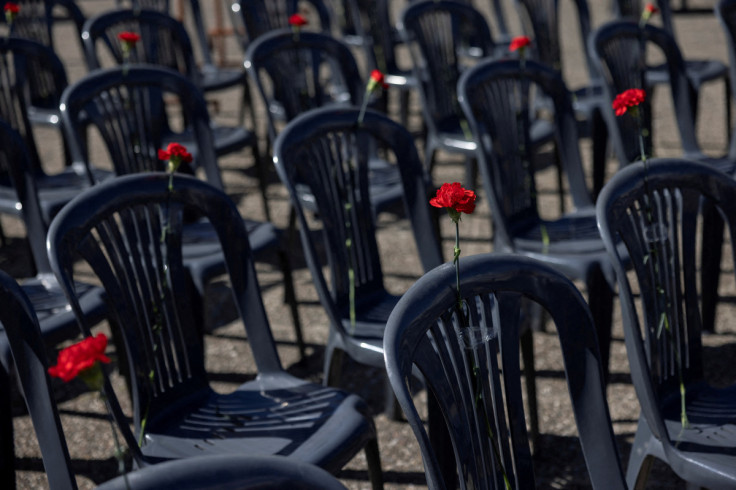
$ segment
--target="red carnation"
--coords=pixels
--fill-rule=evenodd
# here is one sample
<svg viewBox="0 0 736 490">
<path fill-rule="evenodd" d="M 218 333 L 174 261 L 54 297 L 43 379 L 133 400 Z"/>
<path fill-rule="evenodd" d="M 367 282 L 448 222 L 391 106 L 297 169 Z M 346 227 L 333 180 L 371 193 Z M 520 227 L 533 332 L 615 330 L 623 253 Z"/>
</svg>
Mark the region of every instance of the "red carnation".
<svg viewBox="0 0 736 490">
<path fill-rule="evenodd" d="M 460 213 L 471 214 L 475 208 L 476 193 L 472 190 L 464 189 L 460 183 L 445 183 L 437 191 L 436 196 L 429 201 L 432 206 L 440 208 L 446 208 L 452 220 L 456 222 L 460 219 Z"/>
<path fill-rule="evenodd" d="M 301 14 L 297 13 L 295 13 L 289 17 L 288 21 L 291 26 L 297 27 L 301 27 L 308 24 L 308 22 L 306 18 L 304 18 Z"/>
<path fill-rule="evenodd" d="M 530 38 L 526 36 L 518 36 L 513 38 L 509 46 L 509 51 L 514 51 L 525 48 L 531 44 Z"/>
<path fill-rule="evenodd" d="M 612 104 L 614 110 L 616 115 L 620 116 L 626 113 L 628 109 L 637 107 L 640 104 L 645 101 L 646 97 L 645 91 L 641 89 L 629 89 L 616 96 Z"/>
<path fill-rule="evenodd" d="M 125 31 L 118 34 L 118 38 L 123 42 L 131 46 L 135 45 L 140 39 L 140 35 L 133 32 Z"/>
<path fill-rule="evenodd" d="M 167 171 L 174 173 L 182 162 L 187 163 L 192 162 L 192 155 L 187 151 L 186 147 L 176 142 L 173 142 L 168 145 L 166 150 L 160 149 L 158 151 L 158 158 L 161 160 L 168 160 L 168 167 Z"/>
<path fill-rule="evenodd" d="M 101 333 L 94 337 L 88 337 L 77 343 L 63 349 L 58 353 L 57 364 L 47 369 L 50 376 L 61 378 L 64 382 L 68 382 L 93 367 L 98 361 L 102 363 L 109 363 L 110 359 L 105 354 L 105 350 L 109 339 Z"/>
<path fill-rule="evenodd" d="M 16 4 L 12 2 L 7 2 L 4 7 L 4 12 L 9 13 L 16 15 L 18 14 L 20 9 L 19 5 Z"/>
</svg>

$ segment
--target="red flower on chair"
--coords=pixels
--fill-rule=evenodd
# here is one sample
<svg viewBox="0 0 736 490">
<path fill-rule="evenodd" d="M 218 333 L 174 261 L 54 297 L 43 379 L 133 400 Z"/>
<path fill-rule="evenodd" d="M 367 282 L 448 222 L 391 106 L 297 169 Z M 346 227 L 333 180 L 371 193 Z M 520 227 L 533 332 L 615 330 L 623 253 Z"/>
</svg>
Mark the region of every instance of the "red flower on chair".
<svg viewBox="0 0 736 490">
<path fill-rule="evenodd" d="M 509 51 L 514 51 L 525 48 L 531 44 L 530 38 L 526 36 L 518 36 L 513 38 L 509 46 Z"/>
<path fill-rule="evenodd" d="M 300 27 L 301 27 L 308 24 L 308 23 L 307 19 L 300 14 L 299 13 L 295 13 L 289 17 L 288 21 L 291 26 Z"/>
<path fill-rule="evenodd" d="M 435 207 L 442 208 L 446 208 L 452 220 L 456 222 L 460 219 L 461 213 L 472 214 L 475 209 L 476 192 L 468 189 L 464 189 L 460 183 L 445 183 L 437 191 L 436 196 L 430 199 L 430 204 Z"/>
<path fill-rule="evenodd" d="M 110 359 L 105 355 L 105 351 L 108 341 L 107 337 L 100 332 L 96 337 L 88 337 L 77 343 L 63 349 L 59 352 L 56 365 L 48 368 L 48 373 L 53 377 L 57 377 L 66 382 L 68 382 L 89 370 L 95 366 L 97 362 L 106 363 L 110 363 Z"/>
<path fill-rule="evenodd" d="M 646 100 L 646 94 L 644 90 L 640 89 L 628 89 L 615 97 L 612 103 L 612 106 L 617 116 L 620 116 L 626 113 L 628 109 L 636 108 L 640 104 Z"/>
</svg>

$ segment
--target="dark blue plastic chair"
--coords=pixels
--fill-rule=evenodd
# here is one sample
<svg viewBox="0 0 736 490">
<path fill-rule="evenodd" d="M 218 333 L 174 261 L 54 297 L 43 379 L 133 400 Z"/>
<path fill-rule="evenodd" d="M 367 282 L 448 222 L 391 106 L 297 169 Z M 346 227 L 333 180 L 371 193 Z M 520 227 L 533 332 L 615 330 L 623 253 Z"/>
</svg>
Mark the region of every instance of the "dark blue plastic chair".
<svg viewBox="0 0 736 490">
<path fill-rule="evenodd" d="M 561 274 L 543 263 L 522 256 L 495 253 L 463 257 L 460 262 L 460 295 L 465 305 L 460 313 L 457 305 L 456 270 L 450 262 L 426 273 L 402 297 L 388 319 L 384 341 L 385 359 L 391 385 L 419 443 L 429 488 L 505 488 L 504 471 L 512 488 L 536 488 L 522 395 L 519 343 L 528 302 L 538 304 L 547 311 L 556 327 L 561 349 L 572 407 L 592 489 L 626 489 L 605 395 L 603 377 L 593 320 L 584 300 L 575 286 Z M 412 399 L 415 377 L 421 377 L 427 389 L 428 407 L 427 428 Z"/>
<path fill-rule="evenodd" d="M 68 86 L 63 64 L 51 49 L 33 40 L 4 36 L 0 40 L 0 117 L 22 136 L 29 159 L 28 170 L 35 179 L 42 216 L 46 224 L 63 205 L 92 183 L 109 178 L 112 173 L 93 167 L 78 166 L 66 168 L 57 173 L 49 173 L 44 169 L 34 137 L 31 116 L 34 115 L 51 120 L 60 121 L 59 104 L 62 91 Z M 15 191 L 6 177 L 0 180 L 0 212 L 20 217 L 21 212 Z"/>
<path fill-rule="evenodd" d="M 183 24 L 166 13 L 154 10 L 138 9 L 122 9 L 101 13 L 87 20 L 82 33 L 87 65 L 90 71 L 105 66 L 103 53 L 108 53 L 113 65 L 120 65 L 124 63 L 123 45 L 117 37 L 120 32 L 131 31 L 139 34 L 141 39 L 129 54 L 129 63 L 147 63 L 169 68 L 189 77 L 203 92 L 206 87 L 204 83 L 205 78 L 197 67 L 190 38 Z M 249 148 L 253 156 L 264 208 L 268 221 L 270 216 L 267 200 L 267 187 L 268 179 L 265 165 L 260 156 L 256 132 L 245 127 L 242 123 L 236 125 L 211 124 L 217 156 L 238 152 L 245 148 Z M 178 142 L 187 146 L 195 153 L 196 136 L 180 134 L 176 136 Z M 246 71 L 241 69 L 239 83 L 244 90 L 248 90 Z M 248 92 L 246 101 L 250 104 L 250 96 Z M 255 127 L 254 119 L 250 124 Z"/>
<path fill-rule="evenodd" d="M 396 166 L 401 177 L 402 195 L 405 211 L 410 221 L 414 239 L 424 269 L 428 270 L 443 262 L 428 200 L 427 178 L 416 151 L 412 137 L 407 130 L 386 116 L 370 110 L 366 112 L 363 124 L 357 125 L 359 108 L 317 108 L 303 114 L 290 123 L 279 135 L 274 146 L 274 161 L 280 178 L 288 190 L 298 221 L 301 240 L 309 268 L 322 305 L 330 321 L 330 330 L 324 364 L 324 380 L 327 385 L 335 385 L 340 379 L 342 351 L 361 364 L 383 367 L 383 337 L 386 319 L 399 298 L 386 290 L 376 236 L 376 226 L 372 203 L 369 157 L 371 146 L 384 152 Z M 321 230 L 307 218 L 299 189 L 303 185 L 313 196 Z M 354 274 L 354 295 L 355 325 L 350 320 L 350 273 Z M 323 248 L 327 252 L 326 265 L 316 250 Z M 328 266 L 329 286 L 323 272 L 323 264 Z M 346 240 L 350 240 L 352 246 L 346 247 Z"/>
<path fill-rule="evenodd" d="M 607 379 L 611 335 L 614 286 L 613 270 L 597 229 L 594 208 L 585 181 L 578 143 L 577 125 L 570 93 L 556 70 L 528 59 L 522 72 L 520 60 L 493 61 L 488 60 L 465 72 L 459 82 L 458 90 L 460 101 L 475 139 L 480 142 L 478 156 L 484 190 L 489 200 L 494 227 L 494 251 L 513 252 L 533 257 L 548 264 L 571 278 L 583 281 L 596 325 L 604 374 Z M 535 104 L 529 93 L 546 97 L 553 112 L 551 122 L 555 130 L 555 142 L 575 209 L 554 220 L 543 219 L 539 212 L 536 186 L 530 152 L 530 116 L 523 103 Z"/>
<path fill-rule="evenodd" d="M 121 330 L 130 368 L 134 430 L 122 412 L 114 394 L 108 393 L 113 413 L 133 459 L 140 465 L 174 459 L 214 455 L 283 455 L 336 473 L 364 447 L 374 488 L 383 487 L 374 425 L 365 403 L 356 396 L 295 378 L 282 369 L 263 305 L 248 242 L 250 237 L 234 203 L 222 191 L 191 177 L 175 175 L 170 192 L 168 174 L 158 173 L 126 175 L 95 187 L 71 202 L 55 219 L 49 231 L 48 247 L 51 264 L 70 300 L 74 313 L 80 312 L 73 280 L 75 259 L 81 258 L 90 266 L 111 300 L 111 314 Z M 203 340 L 192 311 L 192 290 L 183 261 L 185 220 L 190 213 L 209 221 L 220 244 L 234 300 L 244 324 L 252 358 L 257 368 L 257 377 L 226 395 L 211 390 L 204 365 Z"/>
<path fill-rule="evenodd" d="M 472 178 L 470 162 L 474 157 L 477 145 L 469 131 L 457 99 L 457 81 L 462 71 L 474 59 L 462 56 L 470 47 L 475 51 L 474 58 L 491 56 L 496 47 L 487 23 L 481 13 L 470 5 L 452 1 L 427 2 L 413 2 L 402 13 L 398 28 L 410 51 L 414 76 L 417 79 L 424 122 L 427 128 L 424 155 L 426 170 L 431 173 L 437 150 L 463 154 L 468 162 L 468 178 Z M 467 185 L 473 184 L 469 179 Z"/>
<path fill-rule="evenodd" d="M 672 36 L 662 29 L 651 25 L 640 28 L 638 24 L 631 22 L 611 22 L 600 27 L 590 38 L 590 50 L 601 72 L 605 74 L 605 89 L 609 102 L 618 93 L 630 88 L 650 88 L 646 60 L 646 50 L 655 47 L 664 55 L 673 107 L 684 158 L 698 160 L 730 174 L 736 172 L 736 155 L 732 153 L 723 157 L 710 157 L 702 151 L 697 140 L 694 105 L 696 91 L 685 69 L 686 64 Z M 721 257 L 722 224 L 715 213 L 706 213 L 708 227 L 711 231 L 704 238 L 709 241 L 701 279 L 704 300 L 703 313 L 703 328 L 710 331 L 714 329 Z M 641 158 L 638 123 L 634 117 L 616 117 L 609 103 L 603 114 L 614 151 L 621 167 Z M 652 93 L 649 91 L 647 99 L 640 107 L 644 127 L 647 131 L 643 141 L 648 156 L 652 156 Z"/>
<path fill-rule="evenodd" d="M 698 95 L 702 86 L 707 83 L 722 80 L 724 84 L 725 98 L 730 99 L 731 89 L 729 67 L 718 59 L 686 59 L 683 64 L 687 76 L 693 86 L 692 102 L 693 108 L 693 117 L 697 116 L 698 102 Z M 644 8 L 647 2 L 640 0 L 616 0 L 611 3 L 615 14 L 618 18 L 639 22 Z M 661 18 L 661 27 L 676 41 L 676 34 L 673 19 L 673 11 L 670 0 L 657 0 L 652 3 L 659 8 L 659 13 L 649 20 L 656 24 Z M 646 76 L 648 84 L 653 85 L 668 83 L 670 74 L 666 65 L 656 65 L 648 67 Z M 726 114 L 725 123 L 727 136 L 730 136 L 731 124 L 731 110 L 730 105 L 726 105 Z"/>
<path fill-rule="evenodd" d="M 9 343 L 13 356 L 14 364 L 30 416 L 38 438 L 49 486 L 53 490 L 73 490 L 77 488 L 57 408 L 47 374 L 48 365 L 37 321 L 28 299 L 14 280 L 0 270 L 0 323 L 4 328 L 3 339 Z M 99 488 L 107 490 L 156 490 L 165 488 L 188 489 L 270 489 L 287 488 L 316 490 L 321 489 L 338 490 L 346 488 L 333 477 L 319 468 L 284 457 L 270 456 L 224 456 L 220 455 L 173 461 L 146 467 L 102 484 Z M 0 460 L 3 488 L 14 488 L 15 482 L 12 470 L 12 419 L 10 415 L 10 400 L 7 373 L 3 370 L 0 375 L 4 395 L 0 412 L 2 427 L 2 444 L 10 443 L 10 474 L 6 473 L 5 451 Z"/>
<path fill-rule="evenodd" d="M 166 139 L 178 138 L 165 135 L 170 126 L 165 109 L 166 97 L 179 103 L 183 111 L 182 118 L 188 125 L 186 131 L 196 139 L 197 153 L 193 164 L 199 167 L 209 183 L 220 189 L 224 187 L 215 154 L 210 121 L 202 93 L 189 79 L 174 71 L 150 65 L 129 66 L 125 75 L 122 68 L 112 68 L 91 73 L 69 87 L 62 96 L 62 115 L 71 153 L 76 163 L 87 164 L 86 133 L 90 125 L 100 133 L 117 175 L 162 170 L 166 164 L 158 159 L 157 150 L 164 147 Z M 198 295 L 194 310 L 203 323 L 206 285 L 227 270 L 216 235 L 208 224 L 189 222 L 185 232 L 184 259 Z M 258 255 L 275 252 L 284 278 L 285 299 L 289 304 L 299 349 L 303 356 L 305 347 L 303 342 L 289 259 L 280 242 L 280 233 L 272 223 L 244 219 L 252 250 Z"/>
<path fill-rule="evenodd" d="M 642 409 L 628 465 L 627 480 L 630 488 L 643 488 L 654 458 L 664 461 L 674 472 L 691 486 L 713 488 L 734 488 L 736 484 L 736 385 L 720 388 L 710 386 L 703 373 L 702 318 L 702 303 L 697 282 L 700 252 L 702 234 L 708 233 L 701 228 L 706 211 L 713 206 L 726 223 L 734 251 L 736 227 L 736 182 L 730 177 L 702 163 L 676 159 L 652 159 L 645 163 L 637 162 L 619 171 L 603 189 L 597 205 L 599 227 L 617 274 L 625 339 L 632 380 Z M 686 429 L 681 422 L 681 381 L 685 390 L 685 406 L 690 425 Z"/>
</svg>

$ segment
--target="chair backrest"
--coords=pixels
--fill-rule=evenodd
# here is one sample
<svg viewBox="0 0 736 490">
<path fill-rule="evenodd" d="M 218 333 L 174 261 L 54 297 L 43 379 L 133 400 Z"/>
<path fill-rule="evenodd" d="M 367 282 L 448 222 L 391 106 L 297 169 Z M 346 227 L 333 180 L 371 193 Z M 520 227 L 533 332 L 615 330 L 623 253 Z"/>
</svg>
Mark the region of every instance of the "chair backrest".
<svg viewBox="0 0 736 490">
<path fill-rule="evenodd" d="M 603 81 L 603 86 L 608 101 L 612 102 L 615 95 L 632 88 L 647 90 L 646 73 L 649 66 L 647 55 L 648 48 L 657 48 L 665 58 L 677 125 L 684 154 L 697 156 L 701 153 L 696 137 L 693 108 L 691 98 L 694 90 L 687 76 L 682 55 L 673 37 L 661 28 L 648 24 L 642 28 L 636 22 L 624 21 L 615 21 L 603 25 L 591 35 L 589 49 Z M 641 158 L 639 137 L 642 132 L 637 119 L 633 117 L 616 117 L 609 102 L 602 112 L 614 150 L 621 166 Z M 652 110 L 650 96 L 639 107 L 643 129 L 645 151 L 649 157 L 652 153 Z"/>
<path fill-rule="evenodd" d="M 346 317 L 349 294 L 349 268 L 354 271 L 356 306 L 362 301 L 370 302 L 376 291 L 383 291 L 383 276 L 375 233 L 375 223 L 369 189 L 371 183 L 368 163 L 373 147 L 386 151 L 399 168 L 403 187 L 404 204 L 411 223 L 415 241 L 424 270 L 428 270 L 442 262 L 440 249 L 430 215 L 426 174 L 418 157 L 413 138 L 405 128 L 385 116 L 368 110 L 361 125 L 357 124 L 358 108 L 319 108 L 303 114 L 285 127 L 274 144 L 274 161 L 280 178 L 288 190 L 299 221 L 299 228 L 309 267 L 322 302 L 334 326 L 344 335 L 341 319 Z M 317 213 L 320 219 L 330 273 L 329 289 L 323 275 L 322 263 L 309 222 L 306 218 L 298 188 L 305 185 L 313 195 Z M 347 248 L 345 240 L 350 240 L 351 246 Z"/>
<path fill-rule="evenodd" d="M 117 36 L 122 32 L 128 31 L 138 33 L 141 38 L 130 51 L 127 59 L 128 63 L 147 63 L 169 68 L 190 77 L 196 82 L 198 77 L 191 41 L 183 24 L 166 13 L 154 10 L 138 9 L 122 9 L 102 13 L 89 19 L 85 24 L 82 36 L 84 43 L 87 67 L 90 71 L 102 67 L 104 57 L 102 49 L 103 45 L 115 65 L 121 65 L 126 61 L 124 53 L 124 44 Z"/>
<path fill-rule="evenodd" d="M 535 97 L 545 97 L 552 102 L 546 106 L 552 107 L 556 144 L 574 203 L 577 208 L 592 205 L 585 182 L 579 148 L 576 121 L 572 107 L 571 96 L 558 72 L 549 67 L 527 59 L 522 66 L 521 60 L 489 61 L 481 63 L 465 72 L 458 83 L 459 99 L 475 140 L 479 142 L 477 154 L 485 191 L 490 202 L 495 228 L 494 235 L 497 245 L 508 251 L 513 248 L 512 241 L 517 234 L 540 227 L 541 219 L 539 214 L 530 139 L 530 107 L 535 107 Z"/>
<path fill-rule="evenodd" d="M 67 88 L 62 95 L 62 120 L 73 162 L 82 162 L 88 167 L 86 130 L 90 124 L 97 130 L 106 146 L 116 173 L 120 175 L 136 172 L 163 170 L 165 163 L 158 159 L 157 150 L 162 148 L 164 136 L 168 134 L 168 141 L 175 141 L 175 134 L 169 132 L 170 128 L 184 121 L 187 130 L 196 140 L 195 165 L 204 170 L 208 182 L 218 188 L 224 188 L 217 163 L 209 117 L 203 95 L 190 79 L 174 71 L 149 65 L 132 65 L 128 67 L 102 69 L 89 74 Z M 171 106 L 179 107 L 181 117 L 174 119 L 177 115 Z"/>
<path fill-rule="evenodd" d="M 45 244 L 46 233 L 49 225 L 44 220 L 39 200 L 36 179 L 31 170 L 30 157 L 25 144 L 17 131 L 0 118 L 0 177 L 9 178 L 9 183 L 14 189 L 21 207 L 21 215 L 24 222 L 29 243 L 37 273 L 50 273 L 51 271 Z"/>
<path fill-rule="evenodd" d="M 90 266 L 110 300 L 110 319 L 120 328 L 130 366 L 135 432 L 141 431 L 141 423 L 147 413 L 147 428 L 154 431 L 182 406 L 188 406 L 192 400 L 210 394 L 204 363 L 204 350 L 200 327 L 191 311 L 192 284 L 182 262 L 183 226 L 187 216 L 201 216 L 211 224 L 223 251 L 235 303 L 243 321 L 259 373 L 280 372 L 281 368 L 262 302 L 249 247 L 248 235 L 236 206 L 222 191 L 191 177 L 175 174 L 169 191 L 170 175 L 163 173 L 148 173 L 119 177 L 93 187 L 66 206 L 53 221 L 49 231 L 48 246 L 51 264 L 84 331 L 89 333 L 89 326 L 83 323 L 75 285 L 74 262 L 80 257 Z M 140 461 L 142 457 L 135 438 L 115 399 L 112 410 L 132 454 Z"/>
<path fill-rule="evenodd" d="M 46 370 L 48 366 L 45 347 L 33 307 L 25 294 L 16 281 L 4 272 L 0 270 L 0 321 L 11 350 L 17 373 L 29 413 L 39 442 L 45 470 L 51 490 L 73 490 L 77 488 L 57 408 Z M 10 394 L 6 392 L 2 395 L 6 397 Z"/>
<path fill-rule="evenodd" d="M 447 263 L 425 274 L 404 294 L 389 318 L 384 339 L 384 350 L 389 379 L 399 402 L 419 442 L 429 488 L 446 488 L 438 463 L 441 457 L 431 445 L 429 436 L 412 398 L 413 378 L 420 374 L 438 409 L 435 428 L 444 427 L 451 438 L 441 450 L 453 454 L 461 488 L 504 488 L 504 472 L 512 488 L 535 488 L 534 473 L 523 407 L 519 352 L 520 327 L 530 303 L 536 303 L 546 310 L 557 329 L 573 411 L 592 487 L 601 489 L 626 488 L 605 397 L 601 366 L 593 320 L 587 305 L 576 287 L 561 274 L 540 263 L 524 257 L 495 253 L 471 256 L 460 260 L 460 294 L 465 303 L 461 314 L 458 307 L 454 264 Z"/>
<path fill-rule="evenodd" d="M 561 73 L 563 69 L 560 29 L 566 27 L 561 24 L 560 4 L 559 0 L 515 0 L 525 30 L 532 38 L 531 51 L 536 54 L 536 60 L 553 68 Z M 587 0 L 573 0 L 573 4 L 576 11 L 581 42 L 585 56 L 586 65 L 591 79 L 598 79 L 597 74 L 594 69 L 587 48 L 587 42 L 591 29 L 590 13 Z"/>
<path fill-rule="evenodd" d="M 330 34 L 332 22 L 330 10 L 322 0 L 235 0 L 231 7 L 236 34 L 240 36 L 241 42 L 244 52 L 248 49 L 249 44 L 262 35 L 270 31 L 283 28 L 289 28 L 289 16 L 301 12 L 300 4 L 313 11 L 320 23 L 319 30 Z M 314 28 L 307 26 L 309 31 Z"/>
<path fill-rule="evenodd" d="M 53 25 L 61 18 L 56 7 L 60 7 L 75 25 L 77 33 L 81 35 L 82 27 L 86 18 L 74 0 L 18 0 L 14 2 L 20 6 L 19 12 L 13 23 L 12 34 L 22 38 L 34 40 L 54 50 Z M 4 8 L 6 1 L 0 1 L 0 7 Z M 0 22 L 5 23 L 5 17 L 1 16 Z M 81 38 L 78 39 L 81 46 Z"/>
<path fill-rule="evenodd" d="M 275 116 L 287 122 L 305 111 L 335 103 L 357 105 L 361 103 L 364 90 L 364 83 L 354 56 L 346 44 L 326 34 L 310 32 L 303 32 L 296 38 L 290 29 L 278 29 L 261 36 L 251 44 L 246 54 L 245 64 L 251 79 L 256 85 L 263 101 L 267 108 L 269 136 L 273 142 L 277 133 Z"/>
<path fill-rule="evenodd" d="M 415 75 L 419 81 L 424 119 L 429 129 L 434 132 L 459 127 L 459 120 L 462 116 L 457 99 L 457 82 L 463 69 L 467 66 L 468 58 L 462 54 L 470 48 L 480 49 L 479 57 L 491 56 L 495 48 L 489 27 L 481 13 L 470 5 L 452 1 L 431 1 L 412 3 L 404 10 L 398 27 L 410 51 Z"/>
<path fill-rule="evenodd" d="M 67 87 L 67 76 L 62 62 L 50 48 L 36 41 L 14 37 L 0 37 L 0 117 L 22 135 L 30 157 L 30 170 L 40 177 L 43 173 L 34 136 L 29 118 L 29 109 L 32 105 L 48 108 L 58 108 L 62 91 Z"/>
<path fill-rule="evenodd" d="M 638 22 L 641 19 L 642 13 L 647 3 L 651 3 L 660 9 L 658 14 L 661 19 L 662 26 L 667 32 L 674 36 L 673 14 L 669 0 L 657 0 L 653 2 L 646 2 L 642 0 L 615 0 L 611 2 L 614 15 L 620 19 L 626 19 Z"/>
<path fill-rule="evenodd" d="M 732 178 L 704 164 L 678 159 L 652 159 L 644 163 L 638 162 L 623 169 L 608 182 L 598 199 L 597 208 L 598 223 L 607 250 L 612 257 L 618 283 L 626 345 L 633 382 L 642 410 L 655 437 L 661 441 L 667 441 L 669 437 L 659 410 L 665 402 L 675 400 L 679 412 L 680 386 L 676 358 L 680 359 L 684 384 L 689 385 L 703 380 L 701 330 L 702 322 L 698 284 L 703 233 L 709 232 L 702 229 L 705 210 L 714 208 L 725 222 L 733 248 L 736 229 L 736 184 Z M 641 298 L 641 310 L 635 302 L 635 291 Z"/>
<path fill-rule="evenodd" d="M 729 60 L 729 81 L 731 85 L 731 93 L 736 95 L 736 1 L 730 0 L 720 0 L 716 5 L 715 9 L 716 15 L 719 19 L 725 34 Z M 736 134 L 736 128 L 731 135 L 729 153 L 729 157 L 736 160 L 736 137 L 733 136 Z"/>
</svg>

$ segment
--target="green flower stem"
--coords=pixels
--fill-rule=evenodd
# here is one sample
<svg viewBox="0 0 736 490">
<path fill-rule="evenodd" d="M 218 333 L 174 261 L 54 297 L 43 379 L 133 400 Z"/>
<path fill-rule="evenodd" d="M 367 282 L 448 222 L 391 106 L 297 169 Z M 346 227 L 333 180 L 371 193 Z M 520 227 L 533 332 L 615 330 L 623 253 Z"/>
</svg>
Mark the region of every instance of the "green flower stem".
<svg viewBox="0 0 736 490">
<path fill-rule="evenodd" d="M 675 342 L 668 316 L 666 311 L 663 310 L 657 331 L 657 338 L 660 338 L 663 328 L 666 333 L 675 354 L 675 358 L 678 376 L 679 384 L 681 412 L 681 423 L 683 430 L 690 426 L 686 411 L 686 390 L 682 370 L 682 363 L 679 349 Z M 647 183 L 646 176 L 648 173 L 648 166 L 647 157 L 644 144 L 643 131 L 644 131 L 640 113 L 637 106 L 631 109 L 637 121 L 639 129 L 639 141 L 641 156 L 641 160 L 645 168 L 645 187 Z M 650 200 L 647 200 L 647 226 L 654 226 L 654 219 L 651 207 Z M 664 296 L 664 291 L 660 284 L 656 284 L 657 293 Z M 657 254 L 652 244 L 648 253 L 653 256 Z M 645 264 L 647 259 L 649 257 L 645 257 Z"/>
<path fill-rule="evenodd" d="M 456 291 L 457 303 L 458 307 L 462 312 L 462 300 L 460 290 L 459 265 L 459 260 L 461 252 L 459 245 L 459 218 L 454 220 L 455 226 L 455 238 L 454 255 L 453 262 L 455 267 L 456 283 Z"/>
<path fill-rule="evenodd" d="M 120 443 L 115 425 L 111 417 L 107 417 L 112 432 L 115 449 L 115 457 L 118 463 L 118 474 L 123 475 L 126 487 L 126 489 L 130 490 L 130 486 L 126 470 L 125 469 L 125 460 L 124 455 L 125 453 Z M 109 402 L 102 386 L 99 390 L 100 397 L 108 411 L 108 415 L 112 413 L 112 411 L 109 406 Z"/>
</svg>

